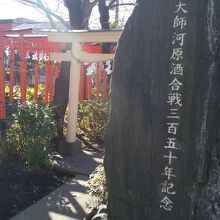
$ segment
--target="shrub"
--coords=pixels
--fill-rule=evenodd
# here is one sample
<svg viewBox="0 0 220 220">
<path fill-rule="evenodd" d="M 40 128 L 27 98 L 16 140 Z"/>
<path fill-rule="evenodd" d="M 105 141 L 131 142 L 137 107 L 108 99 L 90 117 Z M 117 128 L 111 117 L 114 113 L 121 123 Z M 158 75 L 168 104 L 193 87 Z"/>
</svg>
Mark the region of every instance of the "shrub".
<svg viewBox="0 0 220 220">
<path fill-rule="evenodd" d="M 20 102 L 20 99 L 21 89 L 19 85 L 15 85 L 17 86 L 14 86 L 13 91 L 14 89 L 13 94 L 13 99 L 14 103 L 16 103 Z M 28 85 L 26 87 L 26 99 L 29 101 L 33 101 L 34 99 L 34 88 Z M 41 104 L 43 100 L 44 90 L 44 86 L 41 84 L 39 84 L 38 87 L 38 100 Z M 9 99 L 9 94 L 10 88 L 8 84 L 5 88 L 5 93 L 6 99 Z"/>
<path fill-rule="evenodd" d="M 7 158 L 7 152 L 6 143 L 4 142 L 6 142 L 4 137 L 0 136 L 0 166 L 2 164 L 3 160 Z"/>
<path fill-rule="evenodd" d="M 21 101 L 21 89 L 19 85 L 14 86 L 13 90 L 13 102 L 11 103 L 9 103 L 9 94 L 10 88 L 8 85 L 5 87 L 6 105 L 6 116 L 7 114 L 6 121 L 7 125 L 9 124 L 10 126 L 12 118 L 12 114 L 17 112 L 17 110 L 18 106 Z M 26 97 L 27 101 L 33 102 L 34 100 L 34 88 L 30 86 L 26 86 Z M 38 87 L 38 103 L 43 103 L 44 88 L 42 84 L 39 84 Z"/>
<path fill-rule="evenodd" d="M 85 100 L 80 103 L 79 106 L 77 125 L 77 133 L 81 135 L 85 139 L 90 142 L 95 143 L 101 143 L 103 142 L 103 138 L 105 127 L 107 123 L 109 114 L 109 102 L 104 100 L 100 98 L 94 98 L 91 100 Z"/>
<path fill-rule="evenodd" d="M 18 156 L 26 161 L 30 166 L 37 167 L 49 163 L 49 159 L 48 150 L 49 142 L 56 134 L 56 129 L 55 122 L 53 118 L 53 114 L 51 109 L 48 104 L 43 104 L 37 105 L 32 102 L 34 101 L 29 101 L 24 104 L 18 104 L 17 112 L 13 115 L 14 119 L 12 125 L 8 130 L 6 135 L 9 153 L 11 156 L 14 155 Z"/>
<path fill-rule="evenodd" d="M 96 200 L 97 206 L 99 206 L 102 204 L 106 204 L 107 202 L 108 197 L 107 184 L 105 172 L 103 164 L 100 164 L 90 176 L 90 178 L 88 182 L 89 184 L 89 194 L 93 196 Z"/>
</svg>

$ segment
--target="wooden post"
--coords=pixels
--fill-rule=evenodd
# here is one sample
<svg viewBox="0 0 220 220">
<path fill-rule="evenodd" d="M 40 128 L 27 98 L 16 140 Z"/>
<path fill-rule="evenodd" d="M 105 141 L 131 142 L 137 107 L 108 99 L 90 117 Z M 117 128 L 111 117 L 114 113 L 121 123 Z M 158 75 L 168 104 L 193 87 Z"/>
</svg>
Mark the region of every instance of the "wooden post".
<svg viewBox="0 0 220 220">
<path fill-rule="evenodd" d="M 19 41 L 20 39 L 20 80 L 21 96 L 21 102 L 24 103 L 26 102 L 26 88 L 27 72 L 27 67 L 26 56 L 24 46 L 24 39 L 23 35 L 21 35 Z"/>
<path fill-rule="evenodd" d="M 14 64 L 14 47 L 12 44 L 11 48 L 10 59 L 10 84 L 9 97 L 9 101 L 11 104 L 13 100 L 13 96 L 14 80 L 14 67 L 15 69 Z"/>
<path fill-rule="evenodd" d="M 86 84 L 86 99 L 90 100 L 92 96 L 92 75 L 87 75 L 86 80 L 87 81 Z"/>
<path fill-rule="evenodd" d="M 97 65 L 96 74 L 96 97 L 99 98 L 100 90 L 100 64 L 98 61 Z"/>
<path fill-rule="evenodd" d="M 71 61 L 70 81 L 69 84 L 69 110 L 67 128 L 68 128 L 67 133 L 67 142 L 71 142 L 69 143 L 75 142 L 76 138 L 76 127 L 77 121 L 78 103 L 79 91 L 80 73 L 81 65 L 80 61 L 73 57 Z M 74 42 L 72 46 L 72 51 L 73 49 L 76 54 L 79 54 L 81 50 L 81 45 L 78 43 Z"/>
<path fill-rule="evenodd" d="M 84 97 L 84 65 L 82 62 L 81 66 L 80 77 L 80 92 L 79 90 L 80 94 L 79 92 L 79 98 L 80 102 L 83 101 Z"/>
<path fill-rule="evenodd" d="M 53 77 L 53 62 L 51 61 L 49 61 L 49 74 L 47 75 L 49 75 L 48 79 L 49 77 L 48 86 L 49 84 L 48 88 L 49 86 L 48 92 L 49 90 L 49 102 L 51 102 L 53 98 L 53 92 L 54 94 L 53 87 L 54 89 L 53 84 L 53 80 L 54 82 Z"/>
<path fill-rule="evenodd" d="M 44 89 L 45 87 L 44 101 L 47 102 L 49 101 L 49 61 L 46 61 L 45 64 L 45 80 Z"/>
<path fill-rule="evenodd" d="M 106 70 L 104 70 L 103 75 L 103 96 L 106 100 L 107 94 L 107 75 Z"/>
<path fill-rule="evenodd" d="M 0 119 L 5 119 L 6 114 L 5 109 L 5 78 L 4 61 L 4 50 L 3 45 L 0 45 Z"/>
<path fill-rule="evenodd" d="M 37 57 L 37 59 L 35 61 L 35 70 L 34 85 L 34 89 L 35 87 L 34 92 L 34 99 L 35 105 L 38 101 L 38 90 L 39 76 L 39 57 Z"/>
<path fill-rule="evenodd" d="M 55 72 L 56 80 L 58 78 L 60 69 L 60 63 L 56 62 L 55 65 Z"/>
</svg>

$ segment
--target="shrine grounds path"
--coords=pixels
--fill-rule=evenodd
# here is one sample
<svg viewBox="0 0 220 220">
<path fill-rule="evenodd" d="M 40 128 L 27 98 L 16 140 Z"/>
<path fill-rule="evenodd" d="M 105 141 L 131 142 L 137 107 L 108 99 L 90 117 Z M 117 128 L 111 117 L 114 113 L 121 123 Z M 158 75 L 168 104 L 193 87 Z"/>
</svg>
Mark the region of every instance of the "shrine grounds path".
<svg viewBox="0 0 220 220">
<path fill-rule="evenodd" d="M 91 210 L 88 205 L 92 200 L 88 193 L 88 182 L 89 176 L 102 161 L 103 153 L 97 152 L 83 151 L 71 157 L 65 157 L 61 162 L 63 166 L 71 172 L 73 172 L 77 175 L 68 182 L 48 195 L 43 198 L 14 217 L 10 220 L 71 220 L 83 220 L 86 216 Z"/>
</svg>

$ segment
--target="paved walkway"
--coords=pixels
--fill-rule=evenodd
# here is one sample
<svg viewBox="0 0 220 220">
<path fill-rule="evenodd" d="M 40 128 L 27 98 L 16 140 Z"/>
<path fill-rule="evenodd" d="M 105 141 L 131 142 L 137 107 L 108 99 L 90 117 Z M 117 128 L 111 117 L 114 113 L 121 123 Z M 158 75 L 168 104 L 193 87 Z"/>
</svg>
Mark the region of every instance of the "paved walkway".
<svg viewBox="0 0 220 220">
<path fill-rule="evenodd" d="M 70 171 L 72 170 L 78 174 L 72 179 L 67 183 L 54 191 L 20 213 L 16 216 L 10 220 L 83 220 L 86 215 L 92 210 L 87 207 L 88 203 L 92 198 L 87 194 L 89 174 L 96 168 L 98 164 L 102 162 L 103 153 L 97 153 L 86 151 L 82 151 L 82 152 L 70 158 L 65 158 L 66 164 L 64 164 Z"/>
</svg>

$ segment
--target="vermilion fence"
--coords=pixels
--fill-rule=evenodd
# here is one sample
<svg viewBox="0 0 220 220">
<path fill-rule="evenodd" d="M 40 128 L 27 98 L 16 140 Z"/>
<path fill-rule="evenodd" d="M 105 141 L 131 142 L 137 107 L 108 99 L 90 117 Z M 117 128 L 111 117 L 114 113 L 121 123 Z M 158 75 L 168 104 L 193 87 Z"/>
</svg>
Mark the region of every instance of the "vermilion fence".
<svg viewBox="0 0 220 220">
<path fill-rule="evenodd" d="M 36 104 L 38 101 L 38 85 L 41 83 L 44 87 L 44 101 L 49 103 L 53 99 L 55 79 L 59 76 L 60 67 L 61 63 L 50 60 L 50 52 L 60 52 L 59 45 L 56 43 L 52 43 L 48 41 L 47 36 L 31 35 L 27 31 L 16 33 L 12 32 L 0 31 L 0 119 L 5 119 L 6 115 L 5 85 L 9 85 L 9 97 L 8 102 L 13 104 L 14 87 L 20 85 L 20 98 L 22 103 L 26 102 L 26 97 L 27 85 L 28 85 L 34 88 L 34 100 Z M 111 61 L 103 63 L 82 63 L 80 76 L 81 75 L 79 96 L 79 100 L 87 99 L 91 99 L 93 88 L 95 88 L 95 94 L 98 98 L 101 94 L 103 98 L 107 98 L 108 90 L 109 78 L 111 71 Z M 99 45 L 86 44 L 82 46 L 84 51 L 95 53 L 101 53 L 102 47 Z M 113 49 L 111 53 L 115 53 Z"/>
</svg>

